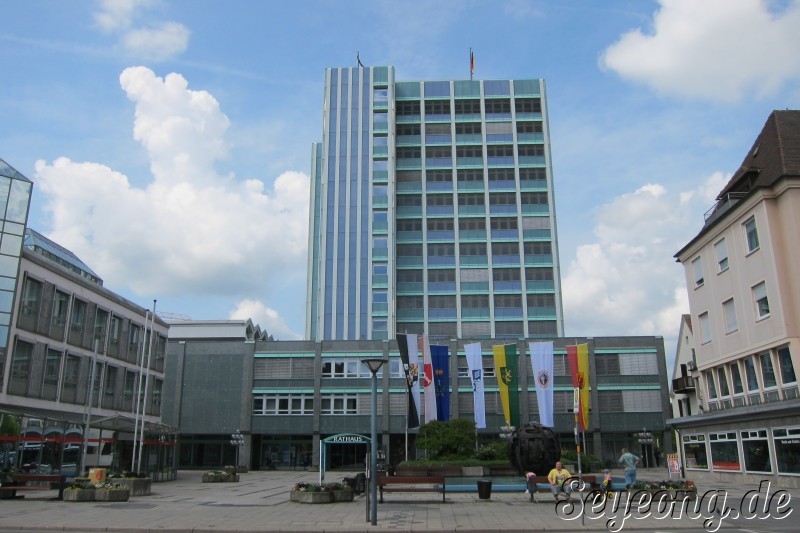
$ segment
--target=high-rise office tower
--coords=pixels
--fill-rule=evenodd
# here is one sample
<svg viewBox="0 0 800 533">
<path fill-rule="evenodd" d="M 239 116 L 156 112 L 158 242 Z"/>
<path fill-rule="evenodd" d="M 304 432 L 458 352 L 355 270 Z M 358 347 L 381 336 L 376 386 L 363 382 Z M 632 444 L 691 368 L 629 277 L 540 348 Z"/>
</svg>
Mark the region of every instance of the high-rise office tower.
<svg viewBox="0 0 800 533">
<path fill-rule="evenodd" d="M 327 68 L 325 74 L 322 142 L 313 145 L 306 336 L 310 340 L 392 339 L 396 332 L 428 333 L 431 338 L 548 338 L 564 335 L 545 83 L 541 80 L 396 81 L 394 67 Z"/>
</svg>

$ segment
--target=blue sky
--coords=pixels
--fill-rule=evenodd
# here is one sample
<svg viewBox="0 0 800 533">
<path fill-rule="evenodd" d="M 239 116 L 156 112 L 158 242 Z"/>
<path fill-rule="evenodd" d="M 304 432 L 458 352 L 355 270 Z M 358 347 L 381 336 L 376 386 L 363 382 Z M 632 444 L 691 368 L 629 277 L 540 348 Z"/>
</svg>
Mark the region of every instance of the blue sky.
<svg viewBox="0 0 800 533">
<path fill-rule="evenodd" d="M 680 314 L 688 311 L 683 270 L 672 257 L 701 227 L 704 214 L 728 177 L 737 169 L 772 109 L 797 108 L 800 97 L 800 5 L 798 1 L 714 0 L 613 1 L 298 1 L 292 3 L 200 0 L 4 1 L 0 42 L 0 120 L 0 156 L 35 182 L 30 225 L 80 255 L 105 281 L 107 287 L 147 307 L 157 298 L 159 310 L 201 319 L 249 317 L 280 339 L 300 338 L 304 325 L 310 145 L 321 138 L 322 74 L 326 66 L 355 66 L 357 51 L 365 65 L 394 65 L 398 80 L 468 79 L 470 47 L 475 51 L 477 79 L 545 78 L 547 86 L 567 335 L 662 335 L 670 358 L 674 353 Z"/>
</svg>

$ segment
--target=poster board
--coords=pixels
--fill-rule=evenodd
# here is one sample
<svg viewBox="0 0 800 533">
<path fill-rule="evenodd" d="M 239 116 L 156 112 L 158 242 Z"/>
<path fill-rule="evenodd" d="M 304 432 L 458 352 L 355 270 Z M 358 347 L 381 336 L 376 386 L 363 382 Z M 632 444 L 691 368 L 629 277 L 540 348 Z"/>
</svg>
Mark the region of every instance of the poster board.
<svg viewBox="0 0 800 533">
<path fill-rule="evenodd" d="M 667 454 L 667 463 L 669 475 L 670 478 L 674 474 L 680 477 L 681 473 L 681 467 L 679 455 L 676 453 Z"/>
</svg>

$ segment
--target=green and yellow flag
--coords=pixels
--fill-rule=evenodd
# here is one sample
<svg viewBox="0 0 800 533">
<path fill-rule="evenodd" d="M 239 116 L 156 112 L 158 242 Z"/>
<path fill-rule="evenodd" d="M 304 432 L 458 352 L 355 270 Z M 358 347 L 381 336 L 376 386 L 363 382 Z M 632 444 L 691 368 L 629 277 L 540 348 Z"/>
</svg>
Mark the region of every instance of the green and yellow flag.
<svg viewBox="0 0 800 533">
<path fill-rule="evenodd" d="M 493 351 L 495 366 L 495 371 L 505 418 L 507 425 L 518 427 L 520 422 L 519 401 L 518 356 L 516 348 L 516 344 L 501 345 L 493 346 Z"/>
</svg>

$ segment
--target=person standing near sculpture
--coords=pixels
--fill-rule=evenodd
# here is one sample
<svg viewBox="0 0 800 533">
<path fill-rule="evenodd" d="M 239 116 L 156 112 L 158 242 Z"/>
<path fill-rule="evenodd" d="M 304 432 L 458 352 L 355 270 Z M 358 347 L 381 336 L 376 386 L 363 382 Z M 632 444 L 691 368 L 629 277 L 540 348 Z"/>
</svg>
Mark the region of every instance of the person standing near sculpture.
<svg viewBox="0 0 800 533">
<path fill-rule="evenodd" d="M 637 467 L 640 463 L 640 458 L 626 449 L 628 448 L 623 448 L 621 456 L 618 463 L 624 467 L 624 474 L 626 486 L 630 487 L 632 485 L 636 482 Z"/>
</svg>

